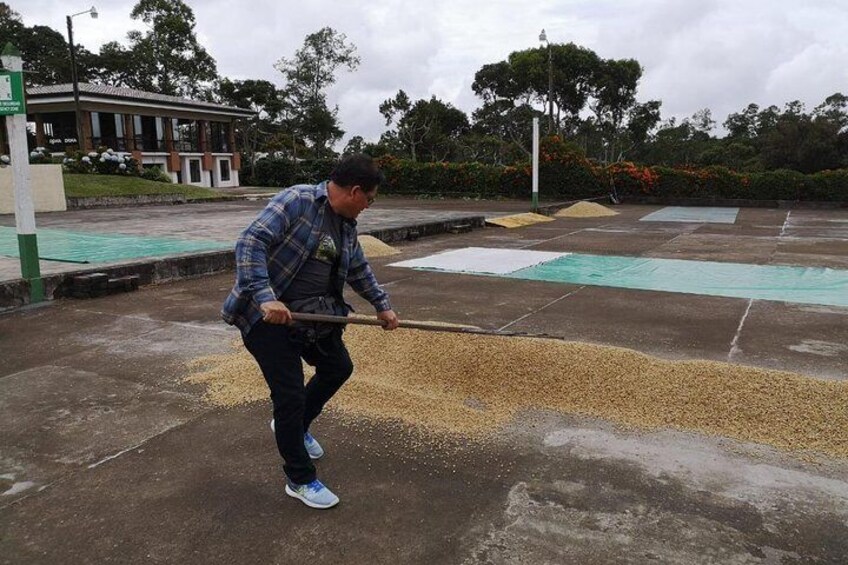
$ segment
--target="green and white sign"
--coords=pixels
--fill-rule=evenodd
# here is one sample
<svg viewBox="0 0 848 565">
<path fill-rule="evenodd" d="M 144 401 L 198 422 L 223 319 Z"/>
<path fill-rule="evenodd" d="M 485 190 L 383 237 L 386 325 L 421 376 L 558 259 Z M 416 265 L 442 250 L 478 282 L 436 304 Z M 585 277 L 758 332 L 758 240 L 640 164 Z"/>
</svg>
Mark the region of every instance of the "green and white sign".
<svg viewBox="0 0 848 565">
<path fill-rule="evenodd" d="M 24 93 L 22 72 L 0 70 L 0 115 L 8 115 L 25 114 Z"/>
</svg>

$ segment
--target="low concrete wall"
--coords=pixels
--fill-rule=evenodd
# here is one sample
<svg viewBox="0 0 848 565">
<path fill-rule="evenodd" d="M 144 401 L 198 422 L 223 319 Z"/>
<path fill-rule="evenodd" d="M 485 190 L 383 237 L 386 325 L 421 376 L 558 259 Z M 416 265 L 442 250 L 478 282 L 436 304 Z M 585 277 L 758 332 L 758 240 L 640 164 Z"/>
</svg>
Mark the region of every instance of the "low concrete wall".
<svg viewBox="0 0 848 565">
<path fill-rule="evenodd" d="M 65 211 L 66 205 L 64 183 L 62 172 L 62 166 L 57 164 L 49 165 L 30 165 L 31 188 L 35 212 Z M 15 212 L 14 199 L 14 192 L 12 184 L 12 167 L 5 167 L 0 170 L 0 214 L 10 214 Z"/>
<path fill-rule="evenodd" d="M 67 205 L 69 209 L 87 209 L 117 207 L 128 207 L 150 205 L 179 204 L 185 204 L 187 201 L 186 195 L 179 193 L 166 193 L 162 194 L 158 194 L 123 196 L 73 197 L 67 197 Z"/>
</svg>

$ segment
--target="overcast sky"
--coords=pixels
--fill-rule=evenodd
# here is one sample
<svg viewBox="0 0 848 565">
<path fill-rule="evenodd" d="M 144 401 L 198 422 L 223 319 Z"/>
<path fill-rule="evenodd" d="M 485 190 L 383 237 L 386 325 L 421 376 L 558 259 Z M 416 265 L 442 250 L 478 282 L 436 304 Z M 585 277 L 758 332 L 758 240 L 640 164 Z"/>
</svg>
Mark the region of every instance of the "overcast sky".
<svg viewBox="0 0 848 565">
<path fill-rule="evenodd" d="M 475 72 L 484 64 L 504 60 L 512 51 L 539 46 L 538 36 L 543 27 L 552 43 L 572 42 L 591 49 L 604 58 L 636 58 L 645 69 L 638 92 L 638 100 L 661 99 L 663 119 L 686 117 L 707 106 L 718 123 L 753 102 L 763 107 L 800 99 L 810 110 L 836 91 L 848 94 L 848 0 L 537 0 L 434 0 L 427 2 L 376 0 L 361 3 L 335 0 L 274 1 L 270 0 L 187 0 L 195 12 L 197 37 L 216 60 L 219 74 L 235 79 L 262 78 L 281 84 L 280 76 L 272 65 L 282 57 L 291 57 L 307 35 L 327 25 L 343 33 L 354 43 L 363 62 L 354 73 L 340 75 L 329 96 L 339 107 L 343 130 L 375 141 L 386 127 L 377 105 L 403 88 L 414 100 L 435 95 L 469 113 L 480 105 L 471 88 Z M 75 40 L 94 52 L 111 40 L 125 41 L 128 29 L 145 29 L 143 23 L 129 18 L 135 0 L 94 1 L 101 16 L 95 21 L 83 15 L 74 19 Z M 23 17 L 25 25 L 48 25 L 65 33 L 65 15 L 88 8 L 90 0 L 6 0 Z"/>
</svg>

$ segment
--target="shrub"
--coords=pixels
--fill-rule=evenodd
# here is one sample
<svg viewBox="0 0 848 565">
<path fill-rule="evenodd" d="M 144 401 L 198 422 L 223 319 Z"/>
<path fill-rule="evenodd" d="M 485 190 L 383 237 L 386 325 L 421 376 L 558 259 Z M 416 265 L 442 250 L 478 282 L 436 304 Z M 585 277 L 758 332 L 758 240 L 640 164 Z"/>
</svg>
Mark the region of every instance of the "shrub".
<svg viewBox="0 0 848 565">
<path fill-rule="evenodd" d="M 97 174 L 135 176 L 139 175 L 139 163 L 128 154 L 120 152 L 115 152 L 111 149 L 101 147 L 96 151 L 85 153 L 78 151 L 63 159 L 63 167 L 65 172 L 80 174 Z"/>
<path fill-rule="evenodd" d="M 296 162 L 282 158 L 264 158 L 257 161 L 248 182 L 254 186 L 286 187 L 298 184 L 314 184 L 328 179 L 336 161 L 329 159 L 315 159 Z"/>
<path fill-rule="evenodd" d="M 810 175 L 791 170 L 780 170 L 756 173 L 739 173 L 720 166 L 711 166 L 703 168 L 689 168 L 645 167 L 626 162 L 610 164 L 606 169 L 620 196 L 648 196 L 674 198 L 733 199 L 812 201 L 848 201 L 848 170 L 826 171 Z"/>
<path fill-rule="evenodd" d="M 53 158 L 51 154 L 46 148 L 42 147 L 36 147 L 29 155 L 29 164 L 52 164 L 56 162 Z"/>
<path fill-rule="evenodd" d="M 751 175 L 750 193 L 752 198 L 760 199 L 781 200 L 799 200 L 805 185 L 805 175 L 799 172 L 790 170 L 777 170 Z"/>
<path fill-rule="evenodd" d="M 474 162 L 460 163 L 422 163 L 403 160 L 390 156 L 382 156 L 376 160 L 387 179 L 380 191 L 385 193 L 424 196 L 444 196 L 474 198 L 495 198 L 499 197 L 530 198 L 532 187 L 532 171 L 530 162 L 515 166 L 502 166 L 486 165 Z M 540 149 L 540 196 L 545 199 L 568 199 L 598 196 L 605 193 L 605 175 L 602 170 L 592 165 L 577 147 L 553 137 L 543 139 Z"/>
<path fill-rule="evenodd" d="M 142 168 L 140 175 L 141 178 L 155 182 L 172 183 L 172 179 L 170 175 L 165 172 L 159 165 L 155 166 Z"/>
</svg>

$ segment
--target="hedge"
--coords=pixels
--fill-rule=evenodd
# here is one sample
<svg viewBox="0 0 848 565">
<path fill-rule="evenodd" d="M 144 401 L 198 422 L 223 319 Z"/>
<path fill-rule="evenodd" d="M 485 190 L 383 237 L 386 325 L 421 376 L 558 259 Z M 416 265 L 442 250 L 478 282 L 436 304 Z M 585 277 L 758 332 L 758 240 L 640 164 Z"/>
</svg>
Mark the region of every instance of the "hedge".
<svg viewBox="0 0 848 565">
<path fill-rule="evenodd" d="M 699 169 L 687 168 L 646 167 L 627 162 L 610 165 L 606 170 L 611 176 L 620 197 L 645 196 L 677 198 L 772 200 L 807 201 L 848 201 L 848 170 L 825 171 L 809 175 L 790 170 L 780 170 L 757 173 L 739 173 L 720 166 L 713 166 Z"/>
<path fill-rule="evenodd" d="M 823 201 L 848 201 L 848 169 L 828 171 L 807 175 L 792 170 L 780 170 L 757 173 L 739 173 L 720 166 L 693 168 L 648 167 L 628 162 L 619 162 L 605 167 L 589 162 L 579 148 L 554 136 L 542 140 L 540 151 L 540 197 L 544 200 L 572 200 L 605 196 L 613 184 L 620 198 L 640 196 L 673 198 Z M 531 194 L 531 166 L 529 162 L 518 166 L 494 166 L 477 163 L 414 162 L 390 156 L 383 156 L 375 159 L 386 177 L 380 193 L 432 197 L 486 198 L 529 198 Z M 249 178 L 249 184 L 264 186 L 283 187 L 301 183 L 316 183 L 327 179 L 335 162 L 331 160 L 314 160 L 295 163 L 284 159 L 260 159 Z"/>
<path fill-rule="evenodd" d="M 327 179 L 335 163 L 335 160 L 319 159 L 294 162 L 288 159 L 264 158 L 257 161 L 255 167 L 252 171 L 247 167 L 244 184 L 272 187 L 286 187 L 298 184 L 316 184 Z"/>
</svg>

